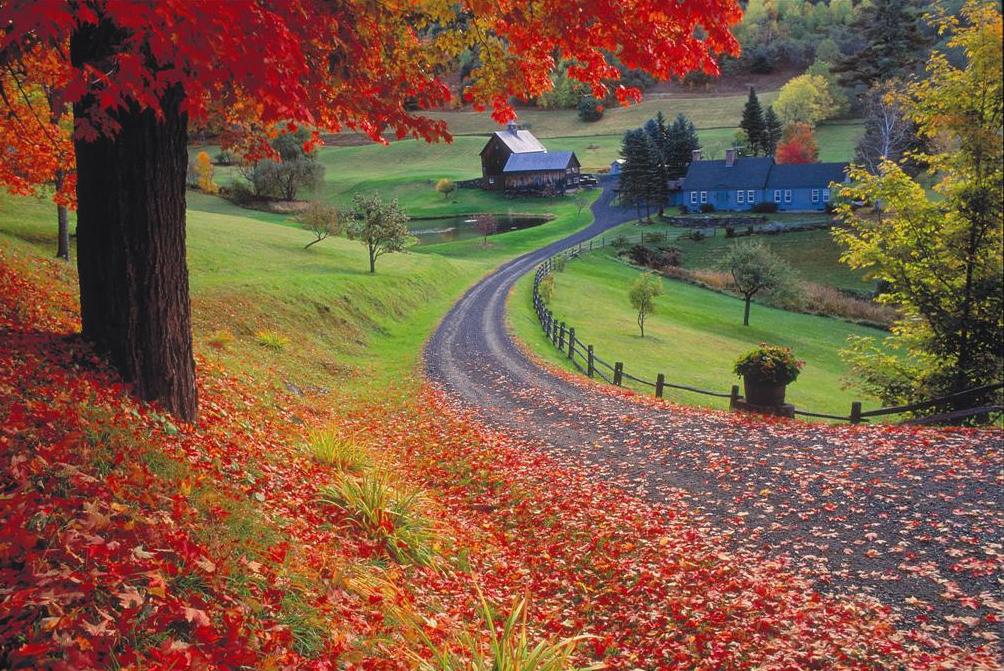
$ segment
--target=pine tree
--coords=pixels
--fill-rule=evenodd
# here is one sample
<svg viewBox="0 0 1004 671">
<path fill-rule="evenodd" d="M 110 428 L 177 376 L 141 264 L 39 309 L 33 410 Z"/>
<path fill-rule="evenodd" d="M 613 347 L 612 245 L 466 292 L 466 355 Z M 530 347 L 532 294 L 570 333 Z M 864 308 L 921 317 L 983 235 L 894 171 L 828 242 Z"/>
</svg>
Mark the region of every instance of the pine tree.
<svg viewBox="0 0 1004 671">
<path fill-rule="evenodd" d="M 740 126 L 746 135 L 749 150 L 753 156 L 767 153 L 768 145 L 766 134 L 766 124 L 763 110 L 756 95 L 754 88 L 750 87 L 748 99 L 744 109 Z"/>
<path fill-rule="evenodd" d="M 638 219 L 642 218 L 641 207 L 648 202 L 651 190 L 652 156 L 648 140 L 644 131 L 640 129 L 633 129 L 625 133 L 620 154 L 624 161 L 619 180 L 619 200 L 624 205 L 634 205 L 637 211 Z"/>
<path fill-rule="evenodd" d="M 652 137 L 646 134 L 645 141 L 649 156 L 648 163 L 648 178 L 645 183 L 646 209 L 648 210 L 653 204 L 657 206 L 659 215 L 663 215 L 666 202 L 669 194 L 668 185 L 668 179 L 666 175 L 666 167 L 658 144 Z"/>
<path fill-rule="evenodd" d="M 685 175 L 692 158 L 692 152 L 700 147 L 699 141 L 695 127 L 684 114 L 679 114 L 668 130 L 667 151 L 667 174 L 670 179 L 675 179 Z"/>
<path fill-rule="evenodd" d="M 874 0 L 869 4 L 862 6 L 851 26 L 851 31 L 860 36 L 865 44 L 864 48 L 840 59 L 831 70 L 838 75 L 841 85 L 850 87 L 861 86 L 868 88 L 894 78 L 902 78 L 911 73 L 926 56 L 928 43 L 920 28 L 915 0 Z"/>
<path fill-rule="evenodd" d="M 669 151 L 669 130 L 664 116 L 660 110 L 655 117 L 647 121 L 643 128 L 651 145 L 653 166 L 654 170 L 652 189 L 652 198 L 658 205 L 658 211 L 660 216 L 664 213 L 665 203 L 668 197 L 668 186 L 669 174 L 668 169 Z"/>
<path fill-rule="evenodd" d="M 768 107 L 764 116 L 764 147 L 765 155 L 772 156 L 776 152 L 777 146 L 781 139 L 783 134 L 783 127 L 781 121 L 774 111 L 772 107 Z"/>
</svg>

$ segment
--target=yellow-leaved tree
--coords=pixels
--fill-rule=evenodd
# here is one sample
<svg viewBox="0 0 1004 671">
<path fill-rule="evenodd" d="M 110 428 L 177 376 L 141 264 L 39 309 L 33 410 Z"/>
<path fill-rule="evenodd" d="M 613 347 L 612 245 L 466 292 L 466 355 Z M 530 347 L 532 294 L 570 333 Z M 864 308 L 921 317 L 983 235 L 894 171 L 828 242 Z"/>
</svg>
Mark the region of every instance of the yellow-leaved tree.
<svg viewBox="0 0 1004 671">
<path fill-rule="evenodd" d="M 959 16 L 937 18 L 938 29 L 953 35 L 946 46 L 965 56 L 963 65 L 955 66 L 943 52 L 934 52 L 927 65 L 927 78 L 909 85 L 900 102 L 929 144 L 930 152 L 915 158 L 927 166 L 934 193 L 930 193 L 895 162 L 883 161 L 877 175 L 858 167 L 851 170 L 852 183 L 842 189 L 839 213 L 848 227 L 834 231 L 836 239 L 847 248 L 843 260 L 889 286 L 880 299 L 901 308 L 902 316 L 882 349 L 873 339 L 855 339 L 846 354 L 859 385 L 888 402 L 907 402 L 960 392 L 1001 381 L 1004 364 L 1004 332 L 1002 202 L 1002 24 L 1000 5 L 984 0 L 968 0 Z M 1000 401 L 999 391 L 961 397 L 953 402 L 957 409 L 988 406 Z M 856 201 L 874 206 L 858 209 L 850 204 Z"/>
</svg>

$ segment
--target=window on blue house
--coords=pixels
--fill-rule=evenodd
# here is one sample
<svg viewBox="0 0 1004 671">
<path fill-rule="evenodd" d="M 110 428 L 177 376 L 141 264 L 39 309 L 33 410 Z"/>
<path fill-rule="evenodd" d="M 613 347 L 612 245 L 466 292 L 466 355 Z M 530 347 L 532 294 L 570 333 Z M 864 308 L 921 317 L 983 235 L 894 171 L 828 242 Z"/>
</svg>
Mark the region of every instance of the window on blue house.
<svg viewBox="0 0 1004 671">
<path fill-rule="evenodd" d="M 811 193 L 811 199 L 813 203 L 815 203 L 819 202 L 819 189 L 813 189 Z"/>
<path fill-rule="evenodd" d="M 753 190 L 748 190 L 747 193 L 747 197 L 746 195 L 747 202 L 751 204 L 755 202 L 755 191 Z"/>
<path fill-rule="evenodd" d="M 784 202 L 787 203 L 791 203 L 792 199 L 792 192 L 789 188 L 784 191 Z"/>
<path fill-rule="evenodd" d="M 781 201 L 781 191 L 779 190 L 775 190 L 774 193 L 774 202 L 776 203 L 780 203 Z"/>
<path fill-rule="evenodd" d="M 691 204 L 696 205 L 697 203 L 697 199 L 698 195 L 696 191 L 692 191 L 690 194 L 690 200 Z"/>
<path fill-rule="evenodd" d="M 746 203 L 745 202 L 745 192 L 742 190 L 738 190 L 737 193 L 737 203 L 742 204 Z"/>
<path fill-rule="evenodd" d="M 829 202 L 830 198 L 830 191 L 827 187 L 827 189 L 823 189 L 822 194 L 823 198 L 823 202 Z"/>
<path fill-rule="evenodd" d="M 705 191 L 701 191 L 700 194 L 700 201 L 702 204 L 707 203 L 707 192 Z"/>
</svg>

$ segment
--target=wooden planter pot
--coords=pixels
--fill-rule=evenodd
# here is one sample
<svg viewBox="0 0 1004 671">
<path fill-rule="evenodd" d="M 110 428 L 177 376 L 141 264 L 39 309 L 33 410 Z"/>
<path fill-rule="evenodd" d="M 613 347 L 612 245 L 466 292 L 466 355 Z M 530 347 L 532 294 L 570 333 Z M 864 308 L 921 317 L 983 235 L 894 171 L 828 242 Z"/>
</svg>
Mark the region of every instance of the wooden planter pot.
<svg viewBox="0 0 1004 671">
<path fill-rule="evenodd" d="M 743 380 L 744 384 L 745 400 L 749 405 L 765 408 L 780 408 L 785 405 L 786 383 L 778 383 L 755 376 L 744 375 Z"/>
</svg>

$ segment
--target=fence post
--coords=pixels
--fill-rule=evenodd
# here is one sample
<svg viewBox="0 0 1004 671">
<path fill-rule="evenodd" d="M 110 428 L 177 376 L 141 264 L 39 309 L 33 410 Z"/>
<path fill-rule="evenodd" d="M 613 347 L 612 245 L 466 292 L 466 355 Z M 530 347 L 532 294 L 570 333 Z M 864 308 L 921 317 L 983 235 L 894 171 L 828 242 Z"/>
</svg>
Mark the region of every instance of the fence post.
<svg viewBox="0 0 1004 671">
<path fill-rule="evenodd" d="M 587 376 L 591 378 L 594 377 L 594 353 L 593 346 L 589 345 L 587 348 Z"/>
<path fill-rule="evenodd" d="M 558 337 L 558 325 L 557 321 L 552 319 L 552 326 L 551 331 L 552 343 L 557 347 Z"/>
<path fill-rule="evenodd" d="M 593 241 L 591 238 L 589 241 L 589 251 L 592 251 L 593 247 Z"/>
<path fill-rule="evenodd" d="M 559 351 L 563 351 L 565 342 L 566 328 L 565 322 L 561 321 L 560 325 L 558 339 L 558 347 Z"/>
<path fill-rule="evenodd" d="M 568 337 L 568 356 L 569 360 L 574 360 L 575 340 L 575 331 L 574 327 L 570 327 Z"/>
<path fill-rule="evenodd" d="M 730 410 L 734 410 L 737 407 L 739 398 L 739 385 L 732 385 L 730 393 L 730 405 L 729 403 Z"/>
<path fill-rule="evenodd" d="M 601 247 L 605 247 L 605 236 L 602 236 L 601 239 Z"/>
<path fill-rule="evenodd" d="M 663 398 L 665 379 L 664 374 L 660 373 L 656 377 L 655 394 L 657 398 Z"/>
<path fill-rule="evenodd" d="M 859 424 L 862 420 L 861 414 L 862 412 L 861 401 L 855 401 L 851 403 L 850 422 L 853 424 Z"/>
<path fill-rule="evenodd" d="M 622 384 L 623 370 L 623 362 L 615 362 L 613 381 L 613 384 L 619 386 Z"/>
</svg>

